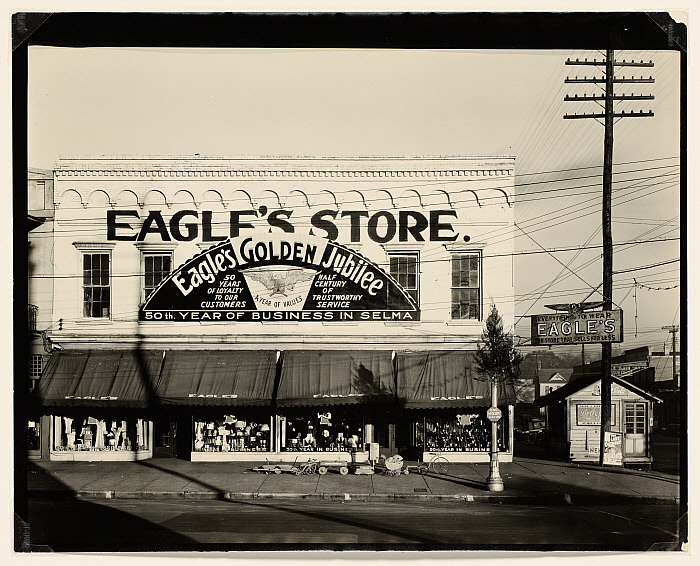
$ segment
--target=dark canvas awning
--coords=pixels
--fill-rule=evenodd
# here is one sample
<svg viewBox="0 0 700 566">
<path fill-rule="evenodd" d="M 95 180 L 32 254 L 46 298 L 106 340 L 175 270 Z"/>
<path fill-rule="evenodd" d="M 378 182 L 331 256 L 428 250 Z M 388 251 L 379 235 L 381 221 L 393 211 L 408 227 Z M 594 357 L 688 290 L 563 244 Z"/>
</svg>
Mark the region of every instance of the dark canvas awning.
<svg viewBox="0 0 700 566">
<path fill-rule="evenodd" d="M 395 389 L 393 368 L 390 351 L 310 351 L 284 351 L 281 356 L 281 374 L 277 397 L 277 405 L 281 407 L 350 404 L 357 404 L 378 401 L 394 400 Z"/>
<path fill-rule="evenodd" d="M 71 351 L 63 351 L 54 353 L 48 363 L 33 394 L 35 401 L 44 406 L 132 407 L 145 407 L 151 404 L 163 360 L 163 351 L 153 350 L 120 351 L 116 350 L 96 350 L 83 352 Z"/>
<path fill-rule="evenodd" d="M 407 353 L 397 354 L 397 399 L 399 404 L 408 408 L 458 408 L 474 406 L 491 406 L 491 389 L 489 381 L 480 381 L 474 367 L 473 352 L 437 351 L 433 352 Z M 515 404 L 515 393 L 512 385 L 500 384 L 498 394 L 498 406 Z"/>
<path fill-rule="evenodd" d="M 165 404 L 226 406 L 263 406 L 271 404 L 276 370 L 276 351 L 191 350 L 187 351 L 173 351 L 166 352 L 160 383 L 156 393 L 158 401 Z"/>
</svg>

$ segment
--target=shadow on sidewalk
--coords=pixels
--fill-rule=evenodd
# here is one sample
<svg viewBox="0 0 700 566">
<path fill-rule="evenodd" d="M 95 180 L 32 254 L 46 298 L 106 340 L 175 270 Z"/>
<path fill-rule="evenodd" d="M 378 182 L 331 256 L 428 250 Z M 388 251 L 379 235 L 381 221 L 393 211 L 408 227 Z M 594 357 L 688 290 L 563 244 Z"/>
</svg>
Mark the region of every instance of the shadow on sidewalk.
<svg viewBox="0 0 700 566">
<path fill-rule="evenodd" d="M 23 552 L 106 552 L 167 550 L 173 547 L 183 550 L 197 550 L 197 544 L 182 533 L 177 533 L 134 515 L 109 507 L 109 499 L 103 504 L 83 500 L 74 496 L 70 488 L 58 480 L 49 476 L 45 470 L 30 461 L 28 465 L 29 474 L 44 474 L 41 483 L 46 493 L 51 492 L 51 496 L 45 496 L 29 491 L 28 496 L 29 518 L 29 548 L 23 548 Z"/>
</svg>

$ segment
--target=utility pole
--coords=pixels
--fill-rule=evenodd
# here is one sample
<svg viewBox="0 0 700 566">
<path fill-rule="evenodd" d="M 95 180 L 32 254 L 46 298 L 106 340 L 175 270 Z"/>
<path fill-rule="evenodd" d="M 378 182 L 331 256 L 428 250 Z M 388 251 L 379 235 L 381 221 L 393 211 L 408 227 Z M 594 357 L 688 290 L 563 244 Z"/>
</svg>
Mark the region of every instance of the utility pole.
<svg viewBox="0 0 700 566">
<path fill-rule="evenodd" d="M 679 330 L 679 326 L 677 324 L 672 326 L 663 326 L 662 329 L 667 329 L 672 335 L 672 353 L 673 373 L 673 377 L 674 385 L 680 386 L 680 384 L 676 382 L 676 334 Z"/>
<path fill-rule="evenodd" d="M 595 60 L 573 61 L 568 58 L 565 64 L 604 67 L 605 77 L 566 78 L 565 83 L 574 84 L 588 83 L 593 84 L 605 84 L 605 95 L 583 95 L 565 96 L 564 101 L 604 101 L 604 113 L 563 115 L 565 119 L 580 119 L 585 118 L 604 119 L 603 201 L 602 206 L 603 256 L 603 310 L 613 310 L 613 247 L 611 217 L 612 183 L 613 173 L 613 127 L 615 118 L 632 117 L 653 117 L 653 112 L 633 111 L 616 113 L 614 109 L 614 101 L 643 100 L 653 100 L 653 95 L 615 95 L 613 85 L 623 83 L 653 83 L 655 79 L 642 77 L 620 78 L 615 77 L 615 67 L 653 67 L 653 62 L 616 62 L 613 49 L 607 49 L 604 62 Z M 612 343 L 603 343 L 602 348 L 601 375 L 601 421 L 599 459 L 600 466 L 604 464 L 605 440 L 605 433 L 610 431 L 611 412 L 612 356 Z"/>
</svg>

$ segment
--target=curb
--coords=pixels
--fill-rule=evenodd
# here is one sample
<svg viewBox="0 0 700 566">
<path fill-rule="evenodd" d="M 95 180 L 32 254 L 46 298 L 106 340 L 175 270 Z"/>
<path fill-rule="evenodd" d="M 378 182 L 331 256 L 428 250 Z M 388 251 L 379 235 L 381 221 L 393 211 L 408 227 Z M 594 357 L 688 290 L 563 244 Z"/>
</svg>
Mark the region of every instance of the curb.
<svg viewBox="0 0 700 566">
<path fill-rule="evenodd" d="M 33 490 L 28 493 L 35 497 L 49 499 L 68 499 L 72 498 L 90 500 L 118 499 L 169 500 L 208 500 L 245 501 L 256 500 L 366 502 L 454 502 L 517 505 L 576 505 L 580 506 L 593 505 L 680 505 L 680 497 L 666 496 L 589 495 L 548 492 L 533 494 L 504 494 L 500 495 L 486 494 L 412 494 L 324 493 L 282 493 L 195 491 L 178 492 L 158 491 L 73 490 Z"/>
</svg>

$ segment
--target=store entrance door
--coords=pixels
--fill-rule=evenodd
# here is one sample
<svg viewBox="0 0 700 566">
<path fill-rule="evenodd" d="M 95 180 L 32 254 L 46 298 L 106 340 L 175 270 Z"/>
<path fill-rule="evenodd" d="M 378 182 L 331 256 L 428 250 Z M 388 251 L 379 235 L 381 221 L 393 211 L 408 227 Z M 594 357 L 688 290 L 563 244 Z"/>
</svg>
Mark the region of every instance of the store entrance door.
<svg viewBox="0 0 700 566">
<path fill-rule="evenodd" d="M 647 403 L 631 402 L 625 403 L 625 424 L 624 447 L 624 456 L 631 457 L 643 457 L 647 456 Z"/>
<path fill-rule="evenodd" d="M 168 418 L 154 421 L 154 457 L 169 458 L 177 457 L 177 444 L 176 440 L 177 434 L 177 423 L 171 422 Z"/>
<path fill-rule="evenodd" d="M 374 426 L 375 442 L 379 443 L 379 448 L 380 454 L 388 457 L 396 454 L 396 439 L 395 437 L 396 425 L 392 423 L 382 422 Z"/>
</svg>

